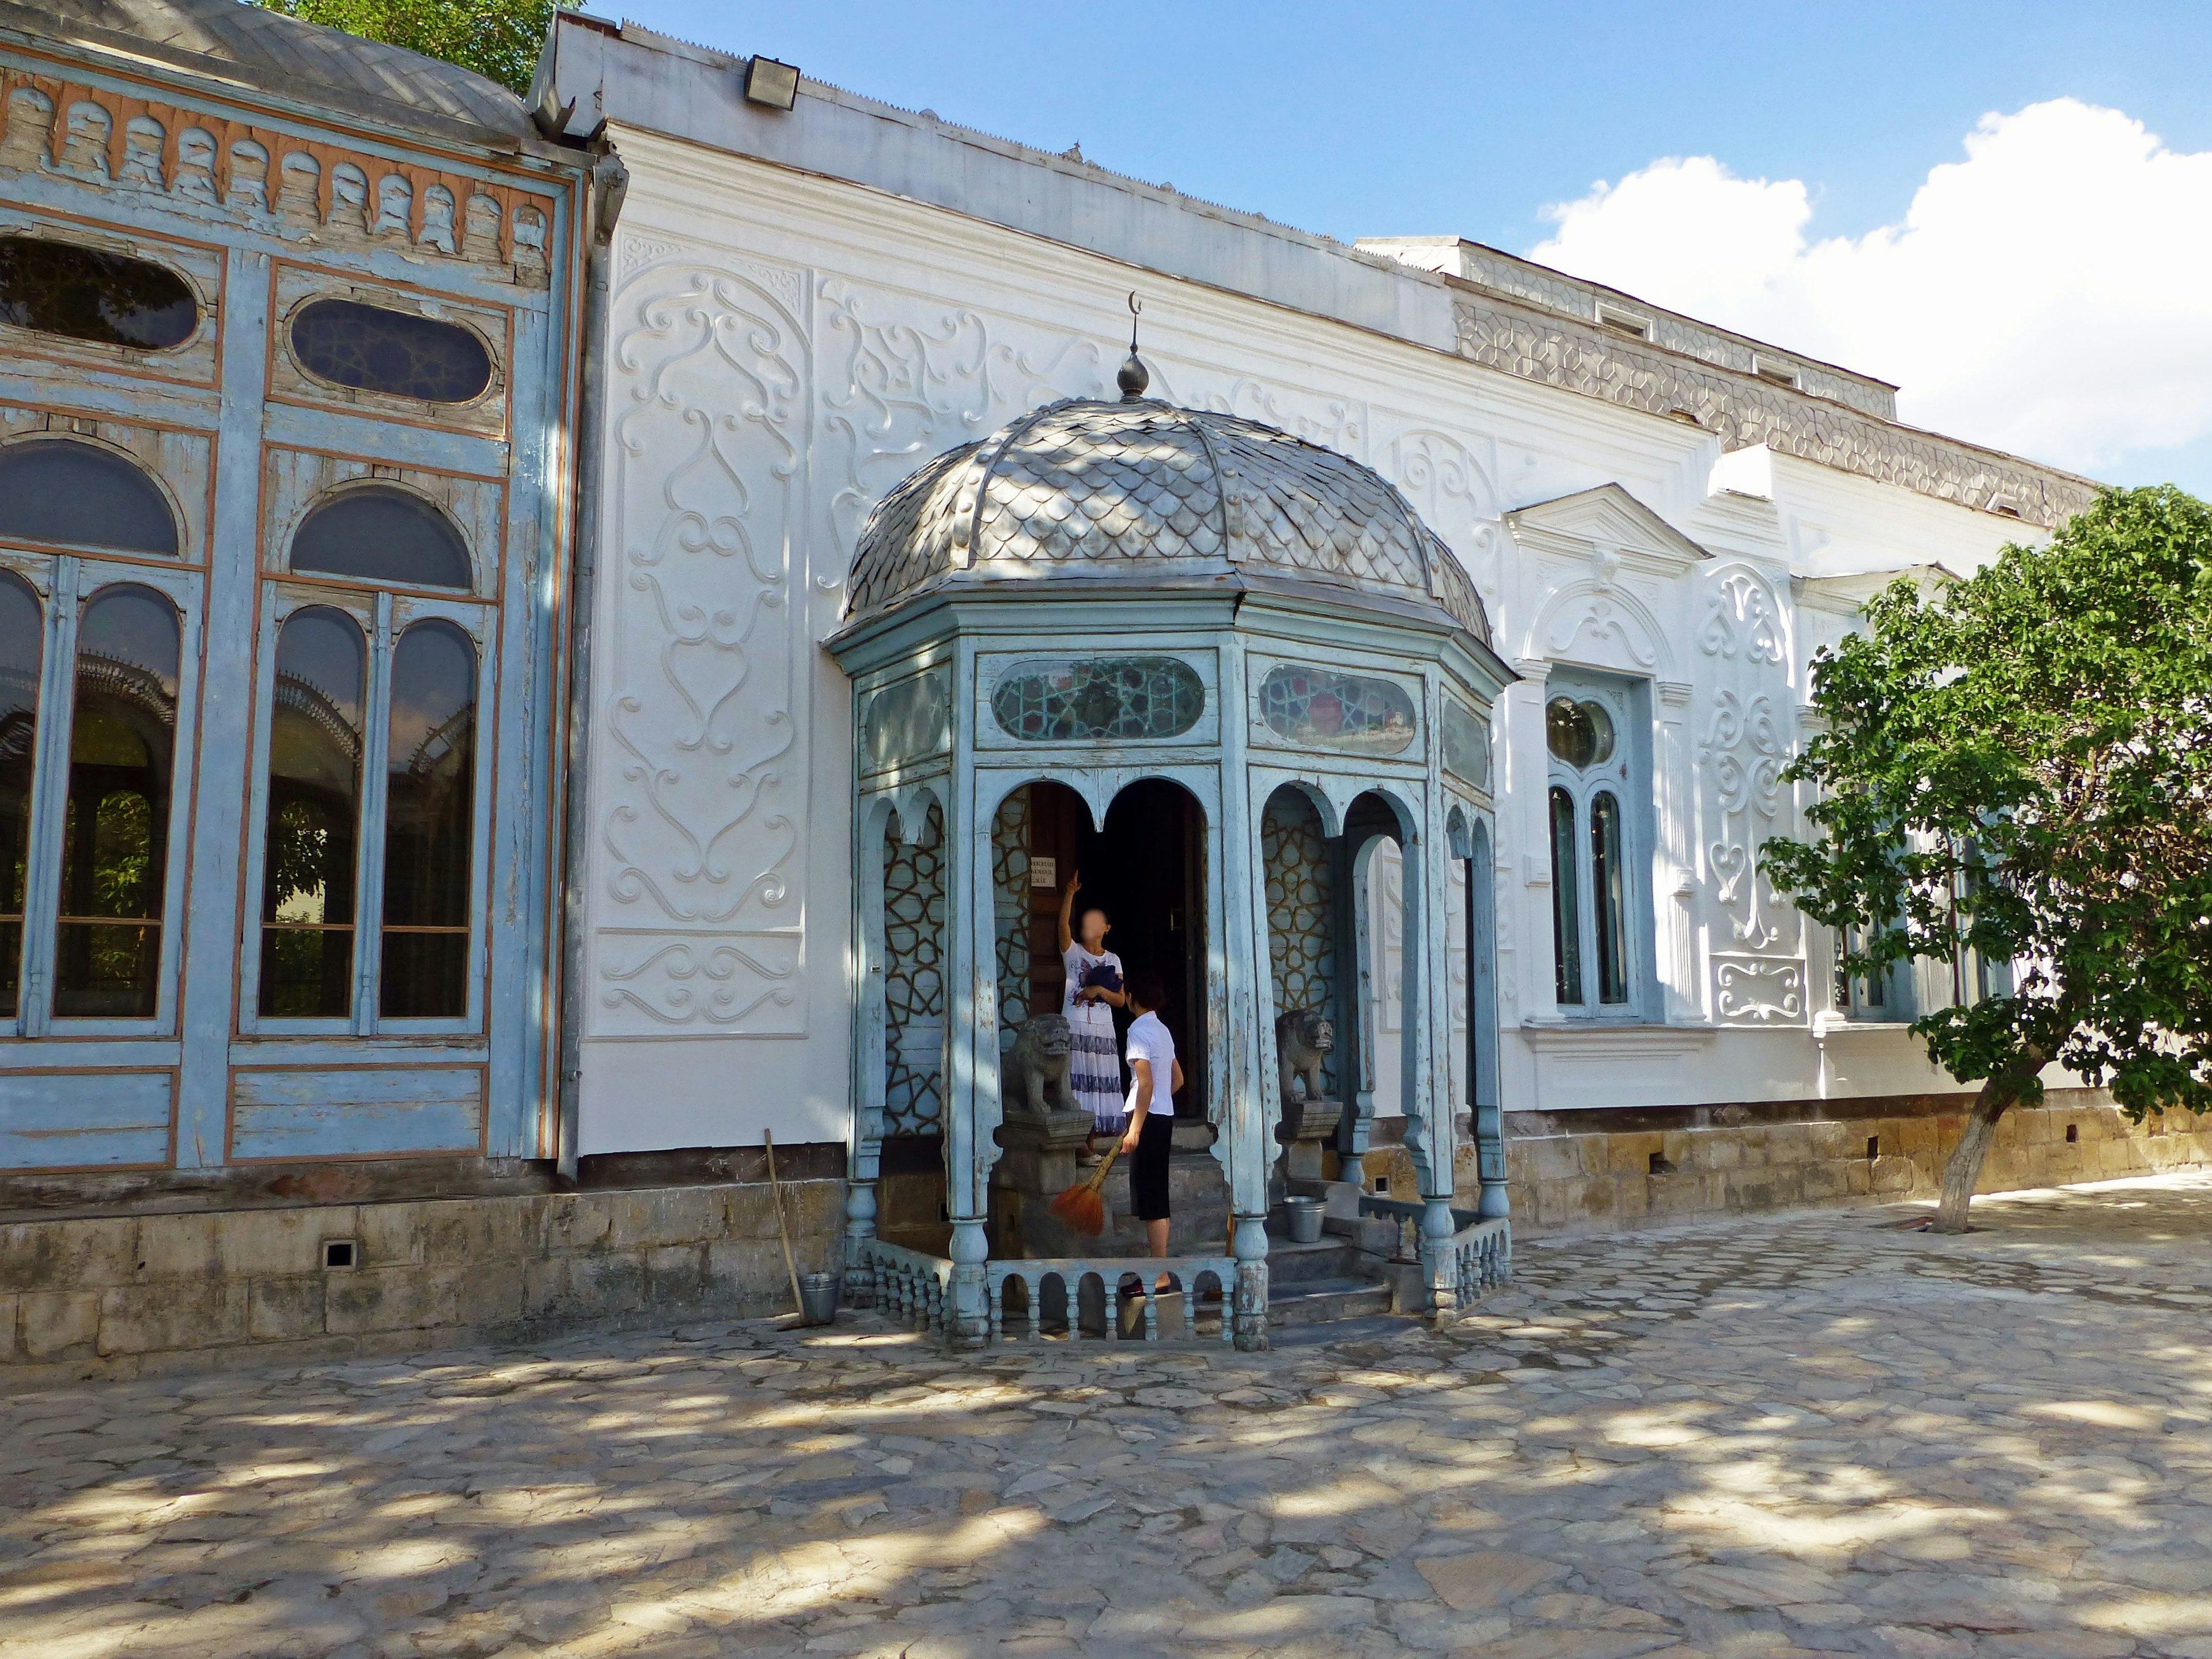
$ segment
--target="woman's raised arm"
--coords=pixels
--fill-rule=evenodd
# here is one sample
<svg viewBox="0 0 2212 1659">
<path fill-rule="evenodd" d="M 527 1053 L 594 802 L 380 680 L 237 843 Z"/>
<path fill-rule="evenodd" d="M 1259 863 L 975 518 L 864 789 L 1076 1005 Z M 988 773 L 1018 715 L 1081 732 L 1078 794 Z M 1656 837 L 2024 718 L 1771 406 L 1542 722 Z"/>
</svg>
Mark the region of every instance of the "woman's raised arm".
<svg viewBox="0 0 2212 1659">
<path fill-rule="evenodd" d="M 1079 870 L 1072 870 L 1064 890 L 1058 915 L 1058 933 L 1059 949 L 1063 954 L 1074 944 L 1072 927 L 1074 900 L 1080 885 Z"/>
</svg>

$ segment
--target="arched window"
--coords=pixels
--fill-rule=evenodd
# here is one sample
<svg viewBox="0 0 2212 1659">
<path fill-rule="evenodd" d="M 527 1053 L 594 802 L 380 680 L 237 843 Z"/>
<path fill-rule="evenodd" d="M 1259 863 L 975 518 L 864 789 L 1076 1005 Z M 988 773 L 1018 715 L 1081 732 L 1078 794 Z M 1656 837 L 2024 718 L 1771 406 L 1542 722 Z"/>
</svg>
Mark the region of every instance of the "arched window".
<svg viewBox="0 0 2212 1659">
<path fill-rule="evenodd" d="M 86 606 L 78 629 L 56 957 L 54 1014 L 63 1018 L 152 1018 L 157 1012 L 179 664 L 179 618 L 172 601 L 149 587 L 127 584 L 105 587 Z"/>
<path fill-rule="evenodd" d="M 40 682 L 43 652 L 43 618 L 39 599 L 27 583 L 12 572 L 0 572 L 0 1018 L 14 1018 L 19 1009 L 23 933 Z"/>
<path fill-rule="evenodd" d="M 1599 1001 L 1602 1004 L 1621 1005 L 1628 1000 L 1627 919 L 1625 890 L 1626 877 L 1621 809 L 1614 793 L 1601 790 L 1592 799 L 1590 813 L 1592 887 L 1591 896 L 1596 935 Z"/>
<path fill-rule="evenodd" d="M 1552 676 L 1546 712 L 1556 1002 L 1569 1015 L 1614 1018 L 1636 1017 L 1642 983 L 1648 980 L 1649 915 L 1638 874 L 1640 838 L 1648 840 L 1638 790 L 1648 791 L 1644 745 L 1636 736 L 1642 690 L 1636 684 L 1606 677 L 1561 672 Z"/>
<path fill-rule="evenodd" d="M 1581 916 L 1578 893 L 1575 801 L 1567 790 L 1554 786 L 1549 792 L 1555 956 L 1555 998 L 1561 1006 L 1580 1006 L 1584 1000 L 1581 952 Z"/>
<path fill-rule="evenodd" d="M 392 659 L 385 836 L 380 1013 L 386 1018 L 459 1017 L 467 1012 L 477 657 L 471 640 L 453 623 L 434 619 L 416 623 L 399 639 Z"/>
<path fill-rule="evenodd" d="M 0 323 L 94 343 L 149 350 L 171 349 L 190 339 L 198 328 L 199 311 L 188 284 L 176 273 L 155 263 L 46 238 L 0 234 Z"/>
<path fill-rule="evenodd" d="M 384 485 L 351 489 L 314 508 L 302 523 L 292 544 L 290 564 L 295 572 L 344 576 L 378 583 L 468 590 L 471 586 L 471 564 L 467 550 L 451 522 L 427 503 L 404 491 Z"/>
<path fill-rule="evenodd" d="M 155 483 L 130 461 L 94 444 L 67 439 L 41 438 L 0 447 L 0 539 L 53 543 L 170 556 L 178 554 L 177 528 L 167 502 Z"/>
<path fill-rule="evenodd" d="M 344 1017 L 351 1012 L 366 650 L 361 627 L 343 611 L 316 605 L 287 617 L 278 637 L 270 739 L 258 1008 L 264 1017 Z"/>
</svg>

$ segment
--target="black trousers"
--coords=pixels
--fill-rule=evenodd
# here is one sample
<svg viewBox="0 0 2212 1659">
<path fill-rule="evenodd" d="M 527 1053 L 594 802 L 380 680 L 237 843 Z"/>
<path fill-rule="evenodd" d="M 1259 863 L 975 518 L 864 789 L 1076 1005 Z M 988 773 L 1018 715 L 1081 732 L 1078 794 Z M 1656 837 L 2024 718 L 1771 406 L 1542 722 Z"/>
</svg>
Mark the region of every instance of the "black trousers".
<svg viewBox="0 0 2212 1659">
<path fill-rule="evenodd" d="M 1175 1118 L 1170 1115 L 1150 1111 L 1146 1116 L 1131 1162 L 1130 1185 L 1132 1207 L 1135 1217 L 1146 1222 L 1170 1218 L 1169 1164 Z"/>
</svg>

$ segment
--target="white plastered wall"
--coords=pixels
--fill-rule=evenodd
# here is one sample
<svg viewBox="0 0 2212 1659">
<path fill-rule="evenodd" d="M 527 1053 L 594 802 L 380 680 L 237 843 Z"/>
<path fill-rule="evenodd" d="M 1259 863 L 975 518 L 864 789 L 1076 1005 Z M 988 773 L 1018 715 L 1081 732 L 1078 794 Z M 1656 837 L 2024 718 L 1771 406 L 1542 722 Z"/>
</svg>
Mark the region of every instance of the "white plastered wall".
<svg viewBox="0 0 2212 1659">
<path fill-rule="evenodd" d="M 1503 1103 L 1510 1109 L 1751 1100 L 1942 1086 L 1907 1039 L 1856 1035 L 1845 1063 L 1814 1038 L 1824 946 L 1735 870 L 1755 836 L 1794 823 L 1794 803 L 1722 781 L 1793 744 L 1815 625 L 1802 619 L 1794 576 L 1987 558 L 2011 527 L 1987 516 L 1794 460 L 1723 459 L 1711 434 L 1478 368 L 1445 355 L 1186 283 L 880 193 L 617 127 L 632 181 L 615 248 L 605 507 L 592 672 L 582 1151 L 844 1138 L 852 1047 L 849 705 L 844 680 L 819 644 L 837 626 L 854 538 L 872 504 L 921 462 L 1054 397 L 1110 395 L 1133 286 L 1146 297 L 1143 348 L 1156 397 L 1261 418 L 1348 453 L 1393 479 L 1466 564 L 1492 613 L 1500 655 L 1532 677 L 1500 703 L 1497 879 Z M 1540 676 L 1555 661 L 1638 676 L 1652 683 L 1654 1024 L 1593 1034 L 1553 1021 Z M 1650 515 L 1543 511 L 1540 503 L 1618 483 Z M 1514 508 L 1535 508 L 1534 528 L 1508 528 Z"/>
</svg>

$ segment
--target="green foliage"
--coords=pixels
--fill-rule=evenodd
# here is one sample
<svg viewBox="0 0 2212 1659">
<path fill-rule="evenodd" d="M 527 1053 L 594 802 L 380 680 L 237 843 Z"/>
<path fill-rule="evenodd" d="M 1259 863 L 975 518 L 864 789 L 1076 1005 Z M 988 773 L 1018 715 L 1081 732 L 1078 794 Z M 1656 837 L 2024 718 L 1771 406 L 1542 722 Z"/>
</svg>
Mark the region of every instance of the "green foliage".
<svg viewBox="0 0 2212 1659">
<path fill-rule="evenodd" d="M 459 65 L 503 84 L 520 95 L 528 90 L 555 0 L 246 0 L 300 19 L 414 51 Z"/>
<path fill-rule="evenodd" d="M 1809 817 L 1826 833 L 1818 843 L 1769 842 L 1767 871 L 1804 912 L 1862 940 L 1844 967 L 1867 976 L 1914 957 L 1954 960 L 1962 950 L 2020 966 L 2011 993 L 1930 1012 L 1914 1023 L 1933 1059 L 1961 1081 L 1990 1079 L 2005 1098 L 2039 1099 L 2036 1073 L 2052 1060 L 2101 1085 L 2136 1119 L 2166 1107 L 2212 1108 L 2212 508 L 2172 487 L 2107 492 L 2040 550 L 2014 545 L 1973 578 L 1923 593 L 1899 580 L 1869 605 L 1868 629 L 1815 661 L 1814 704 L 1825 726 L 1787 775 L 1820 788 Z"/>
</svg>

